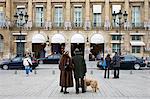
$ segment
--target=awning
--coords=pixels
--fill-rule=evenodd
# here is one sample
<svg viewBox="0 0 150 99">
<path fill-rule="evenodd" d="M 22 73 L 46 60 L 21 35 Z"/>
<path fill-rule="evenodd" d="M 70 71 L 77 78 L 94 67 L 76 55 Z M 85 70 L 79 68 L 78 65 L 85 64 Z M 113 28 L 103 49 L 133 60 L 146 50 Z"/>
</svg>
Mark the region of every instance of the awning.
<svg viewBox="0 0 150 99">
<path fill-rule="evenodd" d="M 130 41 L 130 44 L 133 46 L 145 46 L 145 43 L 142 41 Z"/>
<path fill-rule="evenodd" d="M 100 34 L 94 34 L 91 38 L 91 43 L 96 43 L 97 44 L 104 43 L 104 37 Z"/>
<path fill-rule="evenodd" d="M 32 41 L 32 43 L 46 43 L 46 39 L 45 38 L 42 34 L 35 34 L 37 35 L 33 36 Z"/>
<path fill-rule="evenodd" d="M 84 37 L 80 34 L 74 34 L 71 39 L 71 43 L 84 43 Z"/>
<path fill-rule="evenodd" d="M 65 43 L 65 39 L 63 35 L 61 34 L 55 34 L 52 38 L 51 43 Z"/>
</svg>

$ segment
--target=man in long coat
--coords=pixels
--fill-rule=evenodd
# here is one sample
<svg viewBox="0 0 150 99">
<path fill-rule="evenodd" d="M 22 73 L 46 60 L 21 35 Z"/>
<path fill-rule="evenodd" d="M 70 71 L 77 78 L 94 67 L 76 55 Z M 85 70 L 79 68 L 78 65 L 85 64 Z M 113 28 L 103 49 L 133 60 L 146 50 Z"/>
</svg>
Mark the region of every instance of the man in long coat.
<svg viewBox="0 0 150 99">
<path fill-rule="evenodd" d="M 75 55 L 72 60 L 74 68 L 74 75 L 76 86 L 76 94 L 80 93 L 79 92 L 79 88 L 80 84 L 79 86 L 80 83 L 79 84 L 79 79 L 81 79 L 80 82 L 81 81 L 82 93 L 86 92 L 85 91 L 84 84 L 84 77 L 87 71 L 85 62 L 84 58 L 81 54 L 81 52 L 79 52 L 79 49 L 75 49 Z"/>
<path fill-rule="evenodd" d="M 120 57 L 116 51 L 115 54 L 113 57 L 113 62 L 114 74 L 114 78 L 119 78 L 119 75 L 120 63 L 121 60 Z"/>
</svg>

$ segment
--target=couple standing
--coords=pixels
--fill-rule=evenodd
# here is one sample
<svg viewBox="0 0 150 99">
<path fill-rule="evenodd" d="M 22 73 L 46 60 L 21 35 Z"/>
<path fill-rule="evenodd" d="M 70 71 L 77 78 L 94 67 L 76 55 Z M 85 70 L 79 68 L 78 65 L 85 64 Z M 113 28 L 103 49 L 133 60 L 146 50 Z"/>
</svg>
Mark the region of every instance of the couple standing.
<svg viewBox="0 0 150 99">
<path fill-rule="evenodd" d="M 85 61 L 83 56 L 82 56 L 80 51 L 78 50 L 80 49 L 75 49 L 75 56 L 71 58 L 69 55 L 69 52 L 65 52 L 62 56 L 59 64 L 60 74 L 60 81 L 61 91 L 59 92 L 64 92 L 64 94 L 70 93 L 67 90 L 68 87 L 73 87 L 73 79 L 72 70 L 74 73 L 75 82 L 76 88 L 76 94 L 79 94 L 79 89 L 80 85 L 79 78 L 81 81 L 82 93 L 86 92 L 85 91 L 84 84 L 84 77 L 87 71 Z"/>
</svg>

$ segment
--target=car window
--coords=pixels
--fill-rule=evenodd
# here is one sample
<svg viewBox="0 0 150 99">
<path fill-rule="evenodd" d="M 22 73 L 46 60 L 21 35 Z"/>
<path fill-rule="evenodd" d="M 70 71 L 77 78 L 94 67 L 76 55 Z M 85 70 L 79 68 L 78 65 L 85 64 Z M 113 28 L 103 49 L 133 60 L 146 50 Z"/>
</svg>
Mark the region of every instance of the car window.
<svg viewBox="0 0 150 99">
<path fill-rule="evenodd" d="M 47 57 L 49 58 L 47 59 L 52 59 L 53 57 L 53 55 L 51 55 Z"/>
<path fill-rule="evenodd" d="M 15 57 L 17 58 L 13 58 L 12 61 L 14 62 L 18 62 L 22 60 L 22 58 L 20 57 Z"/>
<path fill-rule="evenodd" d="M 61 57 L 58 55 L 54 55 L 54 59 L 59 59 Z"/>
</svg>

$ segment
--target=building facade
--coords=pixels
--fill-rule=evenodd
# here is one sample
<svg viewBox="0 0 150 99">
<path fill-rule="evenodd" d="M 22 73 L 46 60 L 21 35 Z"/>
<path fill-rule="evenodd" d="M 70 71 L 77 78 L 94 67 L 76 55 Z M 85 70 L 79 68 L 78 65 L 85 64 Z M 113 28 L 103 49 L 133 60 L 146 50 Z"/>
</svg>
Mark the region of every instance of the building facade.
<svg viewBox="0 0 150 99">
<path fill-rule="evenodd" d="M 121 54 L 133 54 L 140 57 L 145 56 L 150 56 L 150 0 L 0 0 L 0 58 L 8 58 L 21 53 L 32 52 L 37 58 L 46 56 L 53 53 L 62 53 L 63 50 L 69 51 L 72 56 L 74 55 L 74 50 L 77 48 L 82 51 L 86 59 L 99 57 L 99 55 L 104 56 L 109 52 L 112 56 L 114 52 L 121 50 Z M 117 13 L 121 10 L 122 12 L 126 11 L 128 15 L 127 18 L 127 22 L 123 22 L 123 18 L 120 29 L 117 23 L 118 21 L 118 16 L 116 16 L 116 22 L 113 21 L 112 14 L 114 11 Z M 28 13 L 28 19 L 27 23 L 22 25 L 23 26 L 18 26 L 19 18 L 15 21 L 14 15 L 16 14 L 18 15 L 21 13 Z M 25 22 L 24 16 L 22 21 Z"/>
</svg>

